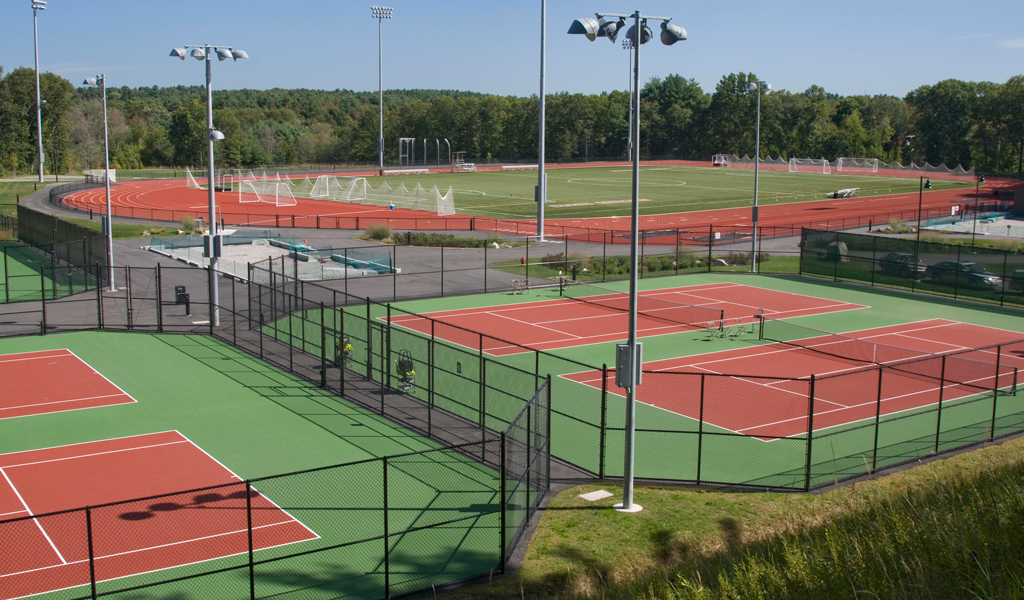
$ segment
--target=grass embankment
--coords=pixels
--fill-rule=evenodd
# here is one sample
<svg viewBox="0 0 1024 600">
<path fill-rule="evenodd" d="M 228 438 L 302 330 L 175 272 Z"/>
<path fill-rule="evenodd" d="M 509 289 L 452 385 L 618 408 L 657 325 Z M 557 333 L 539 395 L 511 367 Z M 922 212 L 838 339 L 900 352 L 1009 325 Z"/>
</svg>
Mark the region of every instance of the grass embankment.
<svg viewBox="0 0 1024 600">
<path fill-rule="evenodd" d="M 181 226 L 157 226 L 150 224 L 120 223 L 114 222 L 112 230 L 114 239 L 129 239 L 140 238 L 148 236 L 173 237 L 180 235 Z M 99 235 L 102 231 L 101 222 L 97 216 L 96 220 L 63 218 L 61 219 L 94 231 Z"/>
<path fill-rule="evenodd" d="M 17 209 L 16 209 L 18 198 L 26 196 L 32 193 L 35 189 L 33 182 L 0 182 L 0 214 L 8 216 L 16 216 Z"/>
<path fill-rule="evenodd" d="M 622 515 L 609 508 L 620 499 L 621 488 L 604 486 L 617 496 L 590 504 L 576 496 L 602 487 L 588 484 L 565 492 L 551 502 L 529 547 L 521 570 L 504 579 L 451 594 L 461 598 L 549 598 L 656 599 L 795 598 L 820 599 L 851 598 L 975 599 L 1024 598 L 1024 440 L 1016 440 L 870 481 L 837 489 L 819 495 L 711 492 L 639 486 L 634 497 L 645 509 L 637 515 Z"/>
</svg>

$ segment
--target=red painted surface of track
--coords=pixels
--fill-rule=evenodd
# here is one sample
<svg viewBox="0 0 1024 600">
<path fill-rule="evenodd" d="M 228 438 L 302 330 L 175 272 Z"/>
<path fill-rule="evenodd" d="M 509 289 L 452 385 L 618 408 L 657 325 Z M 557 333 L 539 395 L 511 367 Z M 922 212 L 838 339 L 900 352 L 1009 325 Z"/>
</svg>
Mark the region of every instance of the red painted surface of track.
<svg viewBox="0 0 1024 600">
<path fill-rule="evenodd" d="M 436 337 L 477 350 L 483 342 L 483 351 L 496 356 L 525 352 L 529 349 L 546 350 L 621 340 L 627 336 L 628 316 L 624 309 L 629 297 L 624 293 L 595 297 L 618 308 L 608 308 L 570 299 L 563 299 L 429 313 L 422 316 L 404 315 L 392 318 L 392 324 L 430 335 L 432 330 Z M 659 300 L 703 307 L 710 313 L 720 311 L 729 322 L 750 323 L 757 314 L 785 318 L 864 308 L 858 305 L 726 282 L 641 292 L 641 310 L 647 305 L 652 316 L 663 310 L 668 313 L 666 319 L 641 314 L 638 318 L 638 333 L 641 337 L 691 331 L 705 327 L 708 318 L 696 326 L 680 325 L 667 320 L 678 317 L 677 309 L 668 304 L 663 308 L 654 306 Z"/>
<path fill-rule="evenodd" d="M 787 344 L 776 343 L 644 363 L 643 384 L 637 388 L 637 401 L 697 420 L 702 414 L 705 422 L 738 433 L 770 439 L 807 434 L 811 374 L 822 377 L 815 382 L 813 429 L 819 431 L 875 417 L 879 392 L 879 372 L 868 363 L 841 358 Z M 1021 333 L 938 319 L 885 327 L 843 334 L 858 339 L 905 348 L 926 354 L 944 354 L 982 346 L 1020 341 Z M 945 403 L 976 395 L 996 385 L 996 361 L 1000 366 L 998 382 L 1000 389 L 1013 385 L 1013 367 L 1024 368 L 1024 354 L 1005 352 L 998 355 L 995 349 L 956 355 L 966 360 L 949 360 L 949 378 L 940 395 Z M 881 416 L 937 404 L 940 398 L 939 379 L 928 379 L 916 373 L 887 370 L 882 379 Z M 581 372 L 563 377 L 600 389 L 601 373 Z M 701 373 L 735 375 L 705 378 L 703 408 L 701 404 Z M 622 394 L 611 371 L 607 385 L 610 393 Z M 824 376 L 845 373 L 849 375 L 830 378 Z M 961 383 L 951 383 L 957 375 Z"/>
<path fill-rule="evenodd" d="M 31 518 L 18 518 L 169 493 L 175 490 L 220 486 L 204 490 L 91 509 L 91 522 L 96 580 L 104 581 L 248 552 L 246 488 L 235 475 L 179 433 L 174 431 L 0 455 L 0 563 L 0 599 L 9 599 L 85 585 L 89 582 L 89 555 L 85 510 Z M 261 549 L 315 539 L 316 535 L 254 489 L 251 498 L 255 548 Z"/>
<path fill-rule="evenodd" d="M 0 379 L 3 383 L 3 392 L 0 396 L 0 419 L 26 416 L 130 403 L 135 400 L 84 362 L 68 349 L 0 355 Z"/>
</svg>

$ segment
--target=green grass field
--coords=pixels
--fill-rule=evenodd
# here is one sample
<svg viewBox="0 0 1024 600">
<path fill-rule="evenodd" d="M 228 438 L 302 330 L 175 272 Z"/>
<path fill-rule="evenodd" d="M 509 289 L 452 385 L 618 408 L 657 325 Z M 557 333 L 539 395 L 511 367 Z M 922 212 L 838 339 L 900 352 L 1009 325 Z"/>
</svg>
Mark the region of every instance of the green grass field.
<svg viewBox="0 0 1024 600">
<path fill-rule="evenodd" d="M 641 166 L 641 215 L 647 215 L 749 206 L 753 193 L 753 170 L 679 166 Z M 418 183 L 428 190 L 434 184 L 442 193 L 453 187 L 456 208 L 460 213 L 498 218 L 528 218 L 537 214 L 533 200 L 537 177 L 537 171 L 480 171 L 471 173 L 441 173 L 426 175 L 385 176 L 387 182 L 393 189 L 404 183 L 410 190 Z M 600 167 L 547 168 L 549 201 L 546 207 L 547 218 L 570 218 L 628 216 L 631 196 L 631 167 Z M 798 173 L 762 170 L 759 176 L 759 200 L 764 205 L 824 199 L 826 194 L 837 189 L 858 187 L 862 197 L 919 191 L 917 179 L 853 175 Z M 933 190 L 970 187 L 967 183 L 932 180 Z M 367 177 L 369 186 L 375 189 L 383 183 L 381 177 Z"/>
</svg>

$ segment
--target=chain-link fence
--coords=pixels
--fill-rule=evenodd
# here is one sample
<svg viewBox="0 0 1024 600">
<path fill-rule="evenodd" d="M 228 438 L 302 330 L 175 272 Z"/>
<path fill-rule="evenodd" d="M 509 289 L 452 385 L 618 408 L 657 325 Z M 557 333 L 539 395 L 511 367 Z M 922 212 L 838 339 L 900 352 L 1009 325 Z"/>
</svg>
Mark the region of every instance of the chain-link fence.
<svg viewBox="0 0 1024 600">
<path fill-rule="evenodd" d="M 1002 305 L 1024 306 L 1024 255 L 1010 250 L 923 241 L 912 238 L 898 238 L 806 229 L 802 234 L 800 274 L 827 277 L 837 281 L 853 281 L 876 286 L 950 297 L 975 300 Z"/>
</svg>

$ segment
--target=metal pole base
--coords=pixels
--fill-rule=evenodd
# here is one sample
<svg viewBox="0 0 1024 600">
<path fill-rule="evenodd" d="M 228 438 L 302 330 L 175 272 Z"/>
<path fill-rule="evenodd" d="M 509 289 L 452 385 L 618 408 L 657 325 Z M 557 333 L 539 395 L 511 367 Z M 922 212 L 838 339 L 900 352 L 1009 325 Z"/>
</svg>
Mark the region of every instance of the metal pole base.
<svg viewBox="0 0 1024 600">
<path fill-rule="evenodd" d="M 612 507 L 617 511 L 623 513 L 637 513 L 642 511 L 643 507 L 639 504 L 633 503 L 629 509 L 623 508 L 623 503 L 618 503 Z"/>
</svg>

